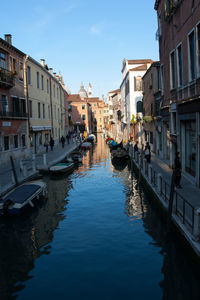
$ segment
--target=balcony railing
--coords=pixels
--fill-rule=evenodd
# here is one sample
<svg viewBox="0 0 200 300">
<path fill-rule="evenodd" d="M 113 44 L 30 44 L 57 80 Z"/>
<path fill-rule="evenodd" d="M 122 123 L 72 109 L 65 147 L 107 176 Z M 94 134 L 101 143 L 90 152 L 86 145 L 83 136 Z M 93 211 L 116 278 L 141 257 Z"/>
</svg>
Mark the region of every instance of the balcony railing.
<svg viewBox="0 0 200 300">
<path fill-rule="evenodd" d="M 0 68 L 0 87 L 7 88 L 11 88 L 15 85 L 14 84 L 15 73 L 12 72 L 5 69 Z"/>
<path fill-rule="evenodd" d="M 21 118 L 25 119 L 23 118 L 27 119 L 28 117 L 28 113 L 24 112 L 14 112 L 0 111 L 0 117 L 3 118 L 1 117 L 6 118 Z"/>
</svg>

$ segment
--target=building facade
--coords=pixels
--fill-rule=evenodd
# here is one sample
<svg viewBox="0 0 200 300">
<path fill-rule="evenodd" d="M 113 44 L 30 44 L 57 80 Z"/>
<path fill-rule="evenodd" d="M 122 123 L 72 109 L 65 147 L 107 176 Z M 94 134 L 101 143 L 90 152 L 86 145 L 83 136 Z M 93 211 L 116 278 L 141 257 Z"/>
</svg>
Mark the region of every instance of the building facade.
<svg viewBox="0 0 200 300">
<path fill-rule="evenodd" d="M 131 123 L 132 125 L 136 119 L 142 119 L 142 100 L 143 96 L 142 85 L 142 78 L 148 69 L 151 65 L 153 61 L 151 59 L 131 60 L 124 59 L 122 65 L 122 82 L 120 87 L 121 93 L 121 99 L 122 121 L 122 130 L 127 140 L 132 136 L 135 136 L 135 132 L 133 132 L 134 126 L 131 127 Z M 137 139 L 142 143 L 142 130 L 141 125 L 142 124 L 138 123 L 137 127 Z"/>
<path fill-rule="evenodd" d="M 200 92 L 200 0 L 191 1 L 171 0 L 157 0 L 155 3 L 155 10 L 157 11 L 158 23 L 158 30 L 157 35 L 159 42 L 161 85 L 162 98 L 161 101 L 161 108 L 163 139 L 164 141 L 163 146 L 164 158 L 169 159 L 169 165 L 173 166 L 174 157 L 177 150 L 181 152 L 182 169 L 191 181 L 196 183 L 196 185 L 200 186 L 200 172 L 199 168 L 200 162 L 200 137 L 199 139 L 200 125 L 199 117 L 200 109 L 200 102 L 199 98 Z"/>
<path fill-rule="evenodd" d="M 25 54 L 12 45 L 12 35 L 5 35 L 5 40 L 0 38 L 0 160 L 1 162 L 9 160 L 10 155 L 14 158 L 20 158 L 26 156 L 27 144 L 27 124 L 28 118 L 27 109 L 27 105 L 24 92 L 24 81 L 25 59 Z"/>
<path fill-rule="evenodd" d="M 143 83 L 143 122 L 142 120 L 143 128 L 143 145 L 145 142 L 149 142 L 152 151 L 158 155 L 162 156 L 162 149 L 163 145 L 161 133 L 160 114 L 160 100 L 161 96 L 160 83 L 160 62 L 154 62 L 144 75 L 142 79 Z"/>
</svg>

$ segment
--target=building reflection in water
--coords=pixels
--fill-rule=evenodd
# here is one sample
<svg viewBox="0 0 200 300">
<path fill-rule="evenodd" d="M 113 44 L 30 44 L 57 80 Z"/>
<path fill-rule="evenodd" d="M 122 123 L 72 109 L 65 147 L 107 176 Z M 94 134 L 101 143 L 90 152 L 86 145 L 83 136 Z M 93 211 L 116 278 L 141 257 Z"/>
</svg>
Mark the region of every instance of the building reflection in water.
<svg viewBox="0 0 200 300">
<path fill-rule="evenodd" d="M 59 180 L 52 180 L 48 178 L 44 178 L 48 185 L 48 199 L 42 201 L 39 205 L 29 212 L 26 212 L 20 216 L 0 219 L 0 299 L 14 299 L 16 298 L 15 294 L 24 288 L 24 282 L 30 278 L 29 273 L 34 267 L 34 260 L 44 254 L 48 255 L 51 251 L 50 243 L 53 239 L 55 229 L 59 227 L 59 223 L 64 217 L 63 213 L 66 209 L 67 202 L 66 198 L 70 189 L 72 188 L 72 183 L 68 177 L 65 177 Z"/>
<path fill-rule="evenodd" d="M 130 174 L 126 168 L 122 176 L 125 177 L 125 172 L 128 180 L 124 180 L 126 194 L 125 209 L 126 215 L 133 221 L 138 218 L 142 218 L 146 233 L 152 237 L 150 244 L 158 247 L 160 253 L 163 257 L 163 265 L 161 271 L 163 275 L 163 279 L 159 284 L 163 291 L 162 300 L 187 300 L 189 299 L 196 300 L 200 299 L 200 288 L 199 283 L 200 273 L 195 263 L 191 258 L 186 251 L 186 246 L 183 241 L 180 240 L 174 232 L 167 234 L 166 229 L 166 223 L 165 218 L 158 209 L 158 207 L 151 201 L 150 205 L 150 197 L 144 191 L 144 189 L 138 189 L 137 181 L 132 171 Z"/>
</svg>

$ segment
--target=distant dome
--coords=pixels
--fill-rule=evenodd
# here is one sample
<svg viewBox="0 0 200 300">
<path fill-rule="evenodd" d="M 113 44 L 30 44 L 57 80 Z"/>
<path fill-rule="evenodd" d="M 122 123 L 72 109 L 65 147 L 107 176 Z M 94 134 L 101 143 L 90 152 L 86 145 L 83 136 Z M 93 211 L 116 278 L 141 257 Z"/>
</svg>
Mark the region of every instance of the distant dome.
<svg viewBox="0 0 200 300">
<path fill-rule="evenodd" d="M 84 87 L 83 83 L 80 88 L 79 92 L 78 92 L 81 98 L 87 98 L 88 96 L 87 92 L 84 88 Z"/>
</svg>

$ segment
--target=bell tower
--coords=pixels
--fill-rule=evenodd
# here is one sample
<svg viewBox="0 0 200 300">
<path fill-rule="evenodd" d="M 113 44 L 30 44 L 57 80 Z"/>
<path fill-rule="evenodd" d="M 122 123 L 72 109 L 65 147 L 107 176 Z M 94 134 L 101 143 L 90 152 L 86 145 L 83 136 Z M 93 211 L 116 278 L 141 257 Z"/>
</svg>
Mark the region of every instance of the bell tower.
<svg viewBox="0 0 200 300">
<path fill-rule="evenodd" d="M 91 83 L 89 83 L 88 88 L 88 97 L 92 97 L 92 87 Z"/>
</svg>

